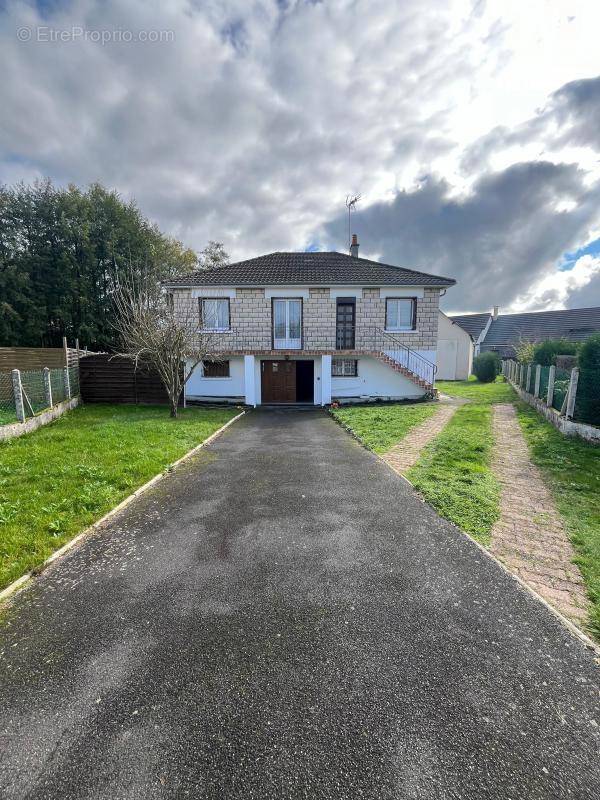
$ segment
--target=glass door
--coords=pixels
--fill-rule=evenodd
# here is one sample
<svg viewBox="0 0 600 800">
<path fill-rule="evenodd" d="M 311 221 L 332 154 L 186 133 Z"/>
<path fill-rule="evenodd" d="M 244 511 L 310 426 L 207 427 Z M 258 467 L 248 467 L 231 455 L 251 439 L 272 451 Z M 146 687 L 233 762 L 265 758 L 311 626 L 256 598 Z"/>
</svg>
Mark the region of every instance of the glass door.
<svg viewBox="0 0 600 800">
<path fill-rule="evenodd" d="M 354 299 L 339 298 L 337 301 L 336 326 L 336 349 L 355 349 L 355 326 L 356 308 Z"/>
<path fill-rule="evenodd" d="M 273 341 L 274 349 L 301 349 L 302 344 L 301 340 L 302 322 L 302 301 L 299 299 L 273 299 Z"/>
</svg>

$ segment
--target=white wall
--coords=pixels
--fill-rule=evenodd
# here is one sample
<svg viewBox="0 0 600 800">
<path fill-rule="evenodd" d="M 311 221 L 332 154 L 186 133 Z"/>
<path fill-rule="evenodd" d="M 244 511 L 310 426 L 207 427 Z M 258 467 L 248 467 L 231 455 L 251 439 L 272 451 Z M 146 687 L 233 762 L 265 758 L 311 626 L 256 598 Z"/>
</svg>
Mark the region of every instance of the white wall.
<svg viewBox="0 0 600 800">
<path fill-rule="evenodd" d="M 462 328 L 447 317 L 444 313 L 440 311 L 438 323 L 437 371 L 436 378 L 442 380 L 467 380 L 471 373 L 473 353 L 473 343 L 469 334 Z"/>
<path fill-rule="evenodd" d="M 203 378 L 201 364 L 196 367 L 193 374 L 187 382 L 185 394 L 187 399 L 226 398 L 243 398 L 245 394 L 244 373 L 244 357 L 229 357 L 230 367 L 230 378 Z"/>
<path fill-rule="evenodd" d="M 358 377 L 331 377 L 331 390 L 332 398 L 357 398 L 362 397 L 406 399 L 416 399 L 421 397 L 425 394 L 424 390 L 417 386 L 410 380 L 374 358 L 368 357 L 358 358 Z"/>
<path fill-rule="evenodd" d="M 358 377 L 331 377 L 331 398 L 357 398 L 362 396 L 375 398 L 418 399 L 425 393 L 411 381 L 376 359 L 369 357 L 358 358 Z M 186 398 L 191 400 L 239 398 L 244 399 L 245 392 L 244 357 L 230 357 L 230 378 L 204 378 L 199 365 L 186 385 Z M 314 360 L 314 405 L 321 405 L 323 377 L 321 357 L 306 357 L 301 360 Z M 254 361 L 255 379 L 255 402 L 260 405 L 261 401 L 261 356 L 256 356 Z M 272 360 L 277 360 L 277 356 L 268 356 Z"/>
</svg>

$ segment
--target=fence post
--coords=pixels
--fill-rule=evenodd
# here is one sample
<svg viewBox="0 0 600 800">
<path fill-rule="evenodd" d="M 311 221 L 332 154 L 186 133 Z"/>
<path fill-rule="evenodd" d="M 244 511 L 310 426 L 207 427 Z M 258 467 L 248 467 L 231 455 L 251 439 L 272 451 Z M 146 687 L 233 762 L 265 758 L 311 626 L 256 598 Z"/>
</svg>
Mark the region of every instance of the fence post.
<svg viewBox="0 0 600 800">
<path fill-rule="evenodd" d="M 536 367 L 535 376 L 534 393 L 534 397 L 538 398 L 539 394 L 541 375 L 541 365 L 537 364 Z"/>
<path fill-rule="evenodd" d="M 579 372 L 578 368 L 572 368 L 568 391 L 566 411 L 565 415 L 566 419 L 571 419 L 573 416 L 575 405 Z"/>
<path fill-rule="evenodd" d="M 546 403 L 547 407 L 552 407 L 553 403 L 554 386 L 555 378 L 555 365 L 551 365 L 549 369 L 549 373 L 547 395 Z"/>
<path fill-rule="evenodd" d="M 43 376 L 45 395 L 47 407 L 52 407 L 53 403 L 51 383 L 50 374 L 50 369 L 47 367 L 43 367 Z"/>
<path fill-rule="evenodd" d="M 25 422 L 25 413 L 23 399 L 23 394 L 20 371 L 17 369 L 12 369 L 12 375 L 13 389 L 16 415 L 19 422 Z"/>
<path fill-rule="evenodd" d="M 523 364 L 521 363 L 519 367 L 518 374 L 518 384 L 521 388 L 522 387 L 523 377 Z"/>
<path fill-rule="evenodd" d="M 528 364 L 527 369 L 526 378 L 526 382 L 525 391 L 529 393 L 530 388 L 531 368 L 531 364 Z"/>
<path fill-rule="evenodd" d="M 71 397 L 71 391 L 69 371 L 68 367 L 63 367 L 63 378 L 65 393 L 65 399 L 70 401 Z"/>
</svg>

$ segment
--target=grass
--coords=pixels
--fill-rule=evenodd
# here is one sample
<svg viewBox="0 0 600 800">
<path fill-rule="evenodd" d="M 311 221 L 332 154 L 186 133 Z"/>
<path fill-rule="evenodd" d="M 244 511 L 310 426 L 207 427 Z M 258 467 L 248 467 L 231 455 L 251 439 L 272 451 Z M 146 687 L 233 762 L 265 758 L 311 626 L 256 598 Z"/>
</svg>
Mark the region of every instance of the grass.
<svg viewBox="0 0 600 800">
<path fill-rule="evenodd" d="M 437 409 L 436 404 L 399 404 L 366 406 L 362 405 L 341 407 L 332 411 L 333 416 L 344 425 L 351 429 L 366 447 L 380 454 L 384 453 L 400 440 L 413 428 L 434 414 Z"/>
<path fill-rule="evenodd" d="M 458 409 L 446 427 L 423 451 L 419 460 L 409 471 L 407 477 L 437 511 L 482 543 L 488 543 L 490 530 L 499 516 L 500 489 L 490 467 L 493 446 L 492 425 L 492 411 L 490 402 L 480 404 L 470 403 Z"/>
<path fill-rule="evenodd" d="M 515 402 L 516 394 L 510 385 L 500 375 L 493 383 L 479 383 L 473 375 L 468 381 L 437 381 L 436 385 L 440 392 L 453 396 L 462 397 L 478 404 L 484 404 L 511 403 Z"/>
<path fill-rule="evenodd" d="M 17 418 L 15 414 L 14 410 L 8 410 L 0 408 L 0 426 L 2 425 L 15 423 L 17 422 Z"/>
<path fill-rule="evenodd" d="M 528 444 L 531 458 L 543 474 L 566 525 L 577 554 L 576 561 L 582 573 L 592 604 L 590 616 L 590 626 L 595 636 L 600 640 L 600 447 L 587 443 L 581 439 L 566 437 L 527 405 L 519 403 L 517 407 L 519 421 Z"/>
<path fill-rule="evenodd" d="M 0 589 L 24 573 L 38 567 L 50 554 L 116 505 L 134 490 L 206 438 L 239 412 L 230 408 L 181 410 L 178 420 L 170 420 L 166 407 L 148 407 L 93 405 L 76 408 L 53 423 L 25 436 L 0 444 L 0 526 L 2 530 L 0 545 Z"/>
</svg>

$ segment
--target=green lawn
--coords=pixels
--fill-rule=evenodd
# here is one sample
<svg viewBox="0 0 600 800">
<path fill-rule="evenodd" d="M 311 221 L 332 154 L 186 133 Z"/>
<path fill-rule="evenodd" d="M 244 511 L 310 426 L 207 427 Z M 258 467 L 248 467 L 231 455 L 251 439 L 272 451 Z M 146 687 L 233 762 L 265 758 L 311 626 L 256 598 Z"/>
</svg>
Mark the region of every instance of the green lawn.
<svg viewBox="0 0 600 800">
<path fill-rule="evenodd" d="M 206 438 L 239 412 L 230 408 L 181 410 L 178 420 L 171 420 L 167 407 L 150 407 L 91 405 L 77 408 L 53 423 L 30 434 L 0 444 L 0 588 L 39 565 L 54 551 L 117 504 L 134 490 Z"/>
<path fill-rule="evenodd" d="M 470 400 L 479 404 L 486 403 L 513 403 L 517 398 L 516 394 L 510 385 L 500 376 L 492 383 L 479 383 L 473 375 L 468 381 L 437 381 L 436 386 L 440 392 L 448 395 L 461 397 Z"/>
<path fill-rule="evenodd" d="M 492 429 L 492 410 L 488 401 L 482 404 L 470 403 L 458 409 L 442 432 L 424 449 L 419 460 L 408 473 L 407 477 L 439 513 L 472 535 L 483 543 L 487 543 L 492 525 L 499 517 L 500 488 L 490 468 L 493 444 Z"/>
<path fill-rule="evenodd" d="M 340 422 L 352 430 L 365 446 L 377 453 L 384 453 L 400 440 L 413 428 L 434 414 L 437 409 L 436 403 L 419 404 L 362 405 L 341 407 L 332 411 L 333 416 Z"/>
<path fill-rule="evenodd" d="M 519 419 L 534 463 L 540 468 L 553 495 L 558 508 L 567 526 L 577 554 L 576 562 L 580 568 L 593 605 L 590 617 L 590 624 L 595 635 L 600 639 L 600 447 L 576 438 L 565 437 L 556 429 L 527 405 L 519 403 L 517 407 Z"/>
</svg>

